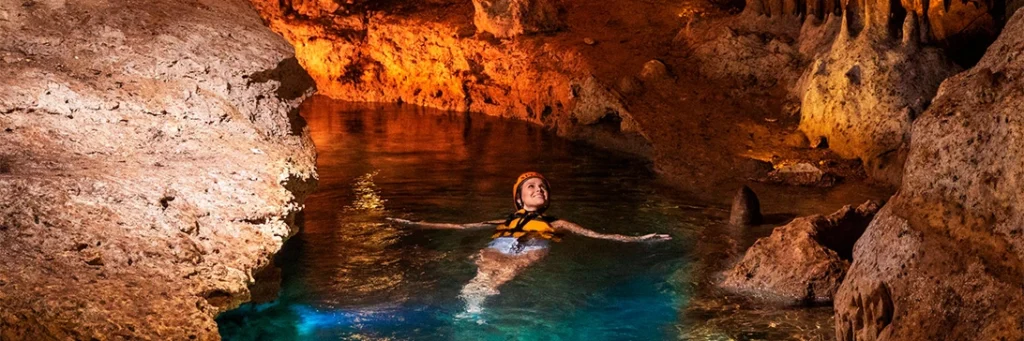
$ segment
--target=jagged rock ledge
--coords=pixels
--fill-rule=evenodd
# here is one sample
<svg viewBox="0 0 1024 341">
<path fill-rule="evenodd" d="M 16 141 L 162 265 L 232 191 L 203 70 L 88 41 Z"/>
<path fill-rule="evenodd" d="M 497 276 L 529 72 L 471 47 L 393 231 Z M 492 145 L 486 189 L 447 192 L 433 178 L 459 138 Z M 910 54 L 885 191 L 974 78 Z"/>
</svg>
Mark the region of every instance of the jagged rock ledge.
<svg viewBox="0 0 1024 341">
<path fill-rule="evenodd" d="M 246 1 L 16 1 L 0 2 L 0 147 L 0 315 L 0 340 L 75 339 L 218 339 L 214 315 L 247 299 L 253 271 L 264 265 L 294 231 L 290 224 L 315 179 L 315 149 L 294 109 L 309 92 L 312 81 L 301 77 L 290 46 L 263 26 L 257 14 Z"/>
</svg>

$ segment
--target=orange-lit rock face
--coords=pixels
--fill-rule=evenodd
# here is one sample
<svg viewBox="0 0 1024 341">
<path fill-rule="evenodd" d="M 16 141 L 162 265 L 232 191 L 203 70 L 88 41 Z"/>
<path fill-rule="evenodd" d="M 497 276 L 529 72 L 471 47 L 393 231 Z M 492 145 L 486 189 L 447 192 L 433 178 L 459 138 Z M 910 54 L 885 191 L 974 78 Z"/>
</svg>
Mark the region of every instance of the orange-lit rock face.
<svg viewBox="0 0 1024 341">
<path fill-rule="evenodd" d="M 466 3 L 420 4 L 415 16 L 404 16 L 399 8 L 385 14 L 367 15 L 328 15 L 315 20 L 289 13 L 295 10 L 270 1 L 256 1 L 255 5 L 267 20 L 271 28 L 280 33 L 295 46 L 296 56 L 317 83 L 319 93 L 337 99 L 371 102 L 402 102 L 449 110 L 481 112 L 490 115 L 522 119 L 558 129 L 561 135 L 573 135 L 576 127 L 602 122 L 615 121 L 615 131 L 636 134 L 638 129 L 618 97 L 594 80 L 584 59 L 574 50 L 547 44 L 538 39 L 499 40 L 473 37 L 473 7 Z M 302 10 L 322 15 L 326 11 Z M 535 7 L 541 3 L 523 2 Z"/>
</svg>

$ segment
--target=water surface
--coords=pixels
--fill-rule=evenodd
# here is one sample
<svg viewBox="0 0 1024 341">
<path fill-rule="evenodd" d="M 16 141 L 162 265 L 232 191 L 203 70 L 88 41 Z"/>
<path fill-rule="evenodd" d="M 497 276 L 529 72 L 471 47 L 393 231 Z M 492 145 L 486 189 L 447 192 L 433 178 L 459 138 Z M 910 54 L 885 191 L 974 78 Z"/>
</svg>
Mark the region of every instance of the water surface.
<svg viewBox="0 0 1024 341">
<path fill-rule="evenodd" d="M 315 96 L 301 107 L 318 150 L 319 189 L 309 197 L 300 220 L 301 232 L 291 239 L 274 262 L 282 269 L 281 291 L 276 301 L 246 304 L 217 318 L 225 340 L 728 340 L 832 339 L 831 307 L 789 307 L 758 303 L 714 289 L 714 275 L 757 238 L 770 233 L 771 225 L 740 231 L 723 224 L 728 211 L 721 205 L 692 202 L 675 191 L 659 185 L 647 162 L 557 138 L 539 127 L 471 114 L 444 113 L 415 107 L 346 104 Z M 674 240 L 658 243 L 623 243 L 572 236 L 553 246 L 549 255 L 507 284 L 484 304 L 484 313 L 472 318 L 455 317 L 465 309 L 458 292 L 476 273 L 472 258 L 489 241 L 491 230 L 418 230 L 387 223 L 385 216 L 437 222 L 475 222 L 502 218 L 512 211 L 511 188 L 517 174 L 532 170 L 544 173 L 551 182 L 552 206 L 548 213 L 603 233 L 635 234 L 669 233 Z M 856 202 L 875 193 L 854 190 L 840 198 L 816 190 L 800 194 L 802 201 L 790 203 L 791 215 L 838 207 L 837 201 Z"/>
</svg>

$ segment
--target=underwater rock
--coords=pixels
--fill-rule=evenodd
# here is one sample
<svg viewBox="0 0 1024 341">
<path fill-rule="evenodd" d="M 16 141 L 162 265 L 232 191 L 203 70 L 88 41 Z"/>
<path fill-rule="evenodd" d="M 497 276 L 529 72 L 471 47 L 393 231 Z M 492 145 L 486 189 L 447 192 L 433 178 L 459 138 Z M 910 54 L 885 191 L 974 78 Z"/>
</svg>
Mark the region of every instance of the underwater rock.
<svg viewBox="0 0 1024 341">
<path fill-rule="evenodd" d="M 1018 11 L 976 66 L 943 82 L 933 103 L 915 122 L 902 182 L 899 190 L 868 228 L 854 250 L 854 262 L 836 296 L 835 305 L 837 338 L 844 341 L 859 340 L 866 336 L 878 340 L 970 340 L 975 339 L 1024 340 L 1024 297 L 1021 293 L 1024 286 L 1024 198 L 1020 189 L 1024 179 L 1024 144 L 1019 143 L 1024 127 L 1020 114 L 1024 108 L 1024 78 L 1019 77 L 1024 68 L 1024 13 Z M 872 296 L 882 283 L 892 303 L 891 319 L 864 320 L 880 299 L 864 300 Z"/>
<path fill-rule="evenodd" d="M 744 186 L 738 190 L 733 200 L 729 220 L 730 224 L 737 226 L 759 225 L 762 221 L 762 216 L 760 208 L 760 204 L 757 195 L 748 186 Z"/>
<path fill-rule="evenodd" d="M 761 238 L 747 251 L 742 260 L 731 269 L 726 271 L 722 287 L 763 296 L 768 299 L 796 302 L 830 302 L 843 279 L 850 262 L 853 246 L 875 214 L 879 209 L 879 202 L 868 201 L 855 208 L 849 205 L 828 216 L 817 215 L 798 218 L 786 225 L 776 228 L 769 237 Z"/>
</svg>

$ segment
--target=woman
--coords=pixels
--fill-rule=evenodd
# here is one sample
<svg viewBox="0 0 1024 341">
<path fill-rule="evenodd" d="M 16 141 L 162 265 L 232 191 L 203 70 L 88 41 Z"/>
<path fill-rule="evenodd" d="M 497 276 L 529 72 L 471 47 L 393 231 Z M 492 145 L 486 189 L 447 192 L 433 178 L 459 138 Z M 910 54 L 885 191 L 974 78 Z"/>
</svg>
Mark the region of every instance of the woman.
<svg viewBox="0 0 1024 341">
<path fill-rule="evenodd" d="M 538 172 L 528 172 L 519 176 L 513 188 L 513 195 L 516 211 L 506 219 L 466 224 L 458 224 L 415 222 L 403 219 L 387 218 L 390 220 L 415 227 L 442 229 L 464 229 L 493 227 L 497 226 L 492 242 L 480 252 L 476 262 L 478 269 L 476 276 L 462 289 L 461 295 L 467 304 L 467 313 L 479 313 L 484 300 L 489 296 L 498 294 L 498 287 L 512 279 L 528 266 L 544 257 L 551 242 L 558 242 L 564 234 L 571 233 L 593 238 L 605 239 L 623 242 L 657 241 L 670 239 L 670 236 L 663 234 L 649 234 L 641 236 L 629 236 L 614 234 L 604 234 L 589 230 L 571 222 L 543 215 L 549 205 L 549 182 Z"/>
</svg>

